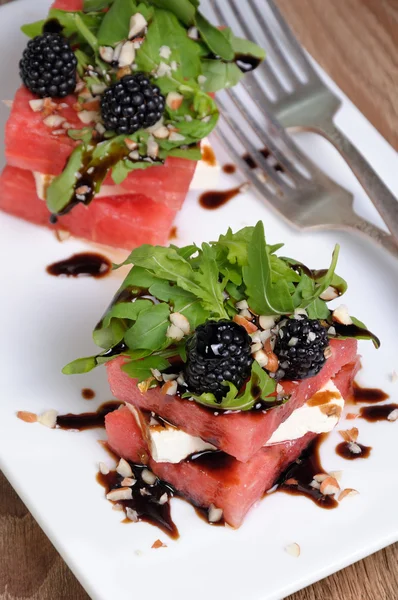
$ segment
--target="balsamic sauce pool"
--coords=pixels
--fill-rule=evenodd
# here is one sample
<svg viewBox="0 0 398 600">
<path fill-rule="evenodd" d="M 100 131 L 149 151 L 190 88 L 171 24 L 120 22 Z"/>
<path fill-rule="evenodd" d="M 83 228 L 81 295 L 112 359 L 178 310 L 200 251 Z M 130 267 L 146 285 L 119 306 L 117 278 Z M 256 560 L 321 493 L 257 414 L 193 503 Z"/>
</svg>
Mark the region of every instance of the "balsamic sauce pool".
<svg viewBox="0 0 398 600">
<path fill-rule="evenodd" d="M 49 275 L 65 277 L 85 277 L 102 278 L 108 275 L 111 271 L 112 267 L 111 263 L 107 258 L 100 254 L 87 252 L 72 255 L 71 257 L 54 263 L 48 266 L 46 270 Z"/>
</svg>

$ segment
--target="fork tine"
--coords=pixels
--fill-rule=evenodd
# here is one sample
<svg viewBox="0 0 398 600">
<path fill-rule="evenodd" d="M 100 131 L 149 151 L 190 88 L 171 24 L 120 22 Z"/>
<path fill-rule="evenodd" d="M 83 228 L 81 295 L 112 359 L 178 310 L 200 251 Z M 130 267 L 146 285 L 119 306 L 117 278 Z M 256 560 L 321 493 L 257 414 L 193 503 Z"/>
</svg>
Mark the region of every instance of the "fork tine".
<svg viewBox="0 0 398 600">
<path fill-rule="evenodd" d="M 286 95 L 286 92 L 279 80 L 276 76 L 274 72 L 264 60 L 261 67 L 264 71 L 266 75 L 267 79 L 267 84 L 270 88 L 276 100 L 280 100 L 284 96 Z M 210 3 L 217 17 L 221 23 L 228 24 L 228 18 L 224 9 L 221 9 L 220 4 L 217 0 L 210 0 Z M 249 36 L 252 38 L 252 33 L 250 32 Z M 268 101 L 273 101 L 271 97 Z"/>
<path fill-rule="evenodd" d="M 281 50 L 280 46 L 276 37 L 267 23 L 263 15 L 260 11 L 254 0 L 248 0 L 248 3 L 251 7 L 255 17 L 261 26 L 263 32 L 268 40 L 270 45 L 282 68 L 289 80 L 293 80 L 295 85 L 301 85 L 301 81 Z M 242 15 L 240 23 L 245 33 L 245 35 L 250 36 L 250 30 Z M 238 12 L 235 0 L 231 0 L 233 1 Z"/>
<path fill-rule="evenodd" d="M 248 135 L 245 134 L 237 121 L 231 117 L 230 113 L 222 101 L 218 97 L 217 102 L 221 109 L 223 118 L 228 124 L 235 135 L 240 141 L 243 146 L 248 152 L 260 169 L 266 173 L 268 178 L 279 188 L 284 191 L 290 193 L 292 189 L 280 176 L 276 170 L 270 165 L 261 153 L 259 149 L 257 149 L 251 141 Z"/>
<path fill-rule="evenodd" d="M 227 93 L 244 116 L 258 136 L 276 160 L 283 168 L 297 183 L 304 183 L 306 180 L 284 153 L 279 149 L 275 142 L 278 137 L 285 144 L 288 142 L 290 148 L 292 145 L 292 141 L 286 135 L 282 129 L 280 132 L 273 130 L 273 135 L 271 136 L 254 118 L 250 113 L 236 91 L 230 89 Z M 269 115 L 267 115 L 268 121 L 269 119 Z"/>
<path fill-rule="evenodd" d="M 294 56 L 296 60 L 300 65 L 304 72 L 306 72 L 310 78 L 318 80 L 319 78 L 300 44 L 299 43 L 279 10 L 273 0 L 265 0 L 273 14 L 286 39 L 294 53 Z M 278 46 L 278 42 L 274 36 L 273 37 L 275 45 Z M 253 0 L 249 0 L 250 4 L 253 4 Z M 257 15 L 259 14 L 257 10 Z"/>
</svg>

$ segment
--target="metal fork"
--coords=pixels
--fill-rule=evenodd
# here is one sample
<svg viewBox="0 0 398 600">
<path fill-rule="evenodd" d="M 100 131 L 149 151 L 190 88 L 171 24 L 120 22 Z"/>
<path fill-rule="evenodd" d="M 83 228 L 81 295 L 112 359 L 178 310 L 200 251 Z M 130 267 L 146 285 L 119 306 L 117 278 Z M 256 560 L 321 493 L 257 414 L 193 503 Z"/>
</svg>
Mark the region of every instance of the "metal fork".
<svg viewBox="0 0 398 600">
<path fill-rule="evenodd" d="M 302 229 L 331 229 L 354 230 L 367 236 L 398 258 L 398 244 L 391 235 L 357 215 L 353 209 L 353 194 L 333 181 L 306 156 L 297 146 L 281 125 L 263 105 L 264 92 L 253 94 L 252 85 L 247 83 L 216 94 L 221 115 L 217 130 L 218 137 L 234 160 L 260 195 L 290 223 Z M 246 151 L 257 166 L 252 169 L 244 157 Z M 265 146 L 270 156 L 266 158 L 261 151 Z M 224 17 L 219 12 L 220 20 Z"/>
<path fill-rule="evenodd" d="M 267 58 L 256 72 L 247 74 L 243 84 L 263 112 L 271 113 L 285 128 L 318 132 L 331 141 L 344 158 L 371 199 L 393 236 L 398 240 L 398 201 L 362 155 L 338 127 L 333 123 L 333 118 L 341 104 L 340 100 L 328 89 L 319 77 L 272 0 L 244 0 L 209 0 L 221 24 L 229 25 L 235 29 L 237 23 L 245 36 L 263 46 L 267 51 Z M 345 210 L 342 201 L 329 207 L 332 212 L 343 211 L 340 216 L 335 214 L 335 218 L 345 218 L 348 205 L 352 207 L 352 196 L 345 191 Z M 352 224 L 353 214 L 350 209 L 350 226 L 360 230 L 365 228 L 364 222 Z M 374 238 L 376 231 L 367 229 L 367 233 Z M 318 170 L 316 177 L 320 188 L 320 174 Z M 273 27 L 279 28 L 279 35 L 274 34 Z M 328 189 L 330 192 L 332 182 L 328 180 Z M 315 194 L 314 201 L 318 202 Z M 314 172 L 312 165 L 312 177 Z"/>
</svg>

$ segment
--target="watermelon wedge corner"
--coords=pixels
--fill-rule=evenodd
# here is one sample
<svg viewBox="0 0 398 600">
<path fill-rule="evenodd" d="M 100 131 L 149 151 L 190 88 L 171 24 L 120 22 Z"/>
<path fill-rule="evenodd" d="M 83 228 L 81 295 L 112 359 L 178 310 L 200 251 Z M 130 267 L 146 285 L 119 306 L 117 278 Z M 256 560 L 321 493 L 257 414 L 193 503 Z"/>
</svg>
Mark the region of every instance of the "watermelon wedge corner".
<svg viewBox="0 0 398 600">
<path fill-rule="evenodd" d="M 188 34 L 199 7 L 188 5 L 188 18 L 173 4 L 160 6 L 147 0 L 137 4 L 110 0 L 88 5 L 82 0 L 55 0 L 45 21 L 30 24 L 24 31 L 31 36 L 18 66 L 23 84 L 16 93 L 6 128 L 5 145 L 7 166 L 0 178 L 0 209 L 15 216 L 98 243 L 131 250 L 145 243 L 166 244 L 176 215 L 185 200 L 201 156 L 201 143 L 216 126 L 219 114 L 213 93 L 230 85 L 227 76 L 214 78 L 203 45 L 207 45 L 207 37 L 200 41 Z M 230 62 L 236 61 L 234 83 L 245 74 L 239 67 L 238 55 L 245 51 L 245 42 L 232 36 L 221 38 L 217 35 L 208 52 L 220 57 L 211 61 L 223 64 L 221 54 L 228 54 Z M 250 42 L 247 47 L 258 63 L 265 57 L 264 51 Z"/>
<path fill-rule="evenodd" d="M 232 527 L 239 527 L 248 511 L 278 479 L 284 470 L 297 459 L 317 434 L 309 433 L 298 439 L 260 448 L 245 463 L 222 452 L 222 459 L 216 457 L 214 464 L 188 459 L 176 464 L 156 462 L 151 456 L 150 449 L 137 419 L 126 405 L 106 416 L 106 430 L 110 449 L 119 456 L 133 463 L 142 463 L 142 457 L 149 457 L 148 465 L 159 478 L 169 483 L 194 505 L 206 509 L 212 505 L 222 509 L 225 521 Z M 358 361 L 342 367 L 334 377 L 343 397 L 347 398 L 351 394 L 352 382 L 358 367 Z M 338 366 L 335 358 L 330 367 L 329 375 Z M 231 437 L 235 435 L 236 429 L 232 421 L 231 426 Z"/>
</svg>

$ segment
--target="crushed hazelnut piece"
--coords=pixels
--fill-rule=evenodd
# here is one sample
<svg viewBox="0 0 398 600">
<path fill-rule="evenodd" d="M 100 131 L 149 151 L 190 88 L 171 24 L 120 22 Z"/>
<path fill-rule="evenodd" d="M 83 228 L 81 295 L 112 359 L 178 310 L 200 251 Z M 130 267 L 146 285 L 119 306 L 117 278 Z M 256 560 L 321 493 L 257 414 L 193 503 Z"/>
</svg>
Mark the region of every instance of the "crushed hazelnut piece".
<svg viewBox="0 0 398 600">
<path fill-rule="evenodd" d="M 290 555 L 297 558 L 300 556 L 301 551 L 300 547 L 297 543 L 294 543 L 290 544 L 285 547 L 285 551 Z"/>
<path fill-rule="evenodd" d="M 158 539 L 158 540 L 155 541 L 152 546 L 152 549 L 167 548 L 167 545 L 162 542 L 162 541 Z"/>
<path fill-rule="evenodd" d="M 359 432 L 358 428 L 355 427 L 349 430 L 340 430 L 339 432 L 340 434 L 346 442 L 356 442 L 358 438 Z"/>
<path fill-rule="evenodd" d="M 17 413 L 17 417 L 21 420 L 28 423 L 32 423 L 37 422 L 38 418 L 36 414 L 30 412 L 24 411 L 18 411 Z"/>
</svg>

